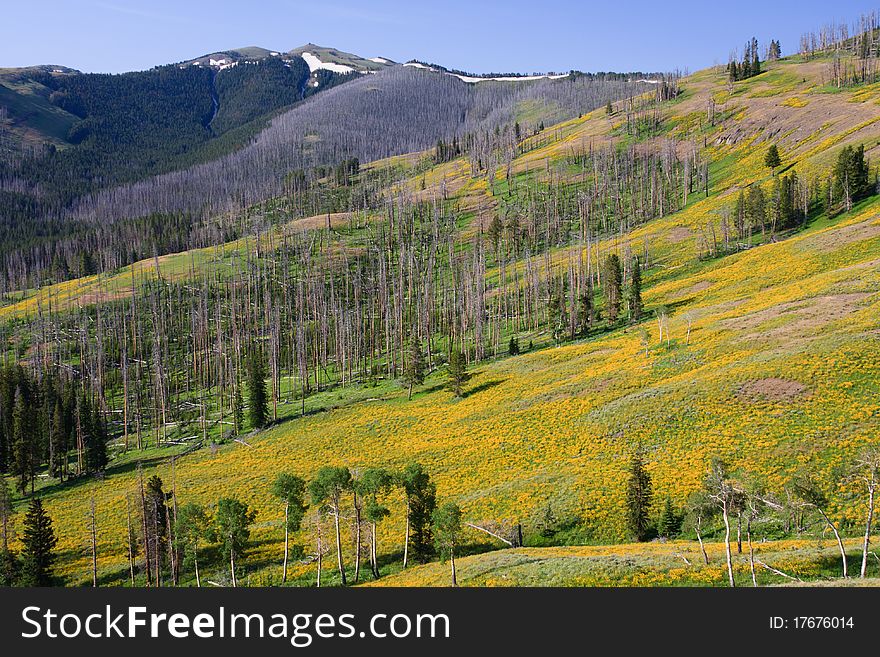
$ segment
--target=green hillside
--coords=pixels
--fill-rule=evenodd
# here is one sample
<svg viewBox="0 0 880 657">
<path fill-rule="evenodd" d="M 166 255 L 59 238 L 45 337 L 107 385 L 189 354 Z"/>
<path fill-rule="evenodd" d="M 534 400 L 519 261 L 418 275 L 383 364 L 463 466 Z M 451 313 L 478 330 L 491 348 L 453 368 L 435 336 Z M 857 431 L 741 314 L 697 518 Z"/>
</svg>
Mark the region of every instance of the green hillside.
<svg viewBox="0 0 880 657">
<path fill-rule="evenodd" d="M 0 107 L 4 108 L 4 115 L 0 122 L 0 160 L 20 151 L 25 144 L 34 145 L 48 143 L 58 146 L 63 146 L 67 143 L 68 133 L 79 118 L 53 104 L 50 99 L 53 90 L 31 78 L 38 69 L 0 69 Z M 54 75 L 71 75 L 76 73 L 66 72 Z"/>
<path fill-rule="evenodd" d="M 324 366 L 294 364 L 271 382 L 273 421 L 267 429 L 228 435 L 233 418 L 222 388 L 179 387 L 180 417 L 145 430 L 145 451 L 134 448 L 133 429 L 121 421 L 121 374 L 108 375 L 113 358 L 102 360 L 113 424 L 109 466 L 101 475 L 60 481 L 40 475 L 35 484 L 59 532 L 60 572 L 74 585 L 91 581 L 87 509 L 92 498 L 97 506 L 98 566 L 101 583 L 124 584 L 129 580 L 126 521 L 139 493 L 139 476 L 159 475 L 181 504 L 215 505 L 219 497 L 234 495 L 258 512 L 238 579 L 266 585 L 280 582 L 283 507 L 269 489 L 277 474 L 292 471 L 309 480 L 323 466 L 402 468 L 419 461 L 436 484 L 438 500 L 460 504 L 466 522 L 485 527 L 522 527 L 526 548 L 498 551 L 499 541 L 473 529 L 464 538 L 469 556 L 460 561 L 461 583 L 477 585 L 641 585 L 724 584 L 721 520 L 714 518 L 701 529 L 710 542 L 711 564 L 702 566 L 693 527 L 669 543 L 631 544 L 626 522 L 626 481 L 631 455 L 643 448 L 655 494 L 650 519 L 656 521 L 667 498 L 678 513 L 701 488 L 713 457 L 780 504 L 752 527 L 758 558 L 768 566 L 805 580 L 838 576 L 835 539 L 808 508 L 787 506 L 785 496 L 805 471 L 828 498 L 827 512 L 846 537 L 853 569 L 858 570 L 864 516 L 860 481 L 840 476 L 864 448 L 877 445 L 880 414 L 880 200 L 875 193 L 880 137 L 880 84 L 828 88 L 826 57 L 806 61 L 793 57 L 766 64 L 762 74 L 731 84 L 724 69 L 706 69 L 683 79 L 675 98 L 616 103 L 555 126 L 522 132 L 509 162 L 491 155 L 484 171 L 465 155 L 441 163 L 429 152 L 324 173 L 317 190 L 347 198 L 369 191 L 381 200 L 371 209 L 290 219 L 292 200 L 280 197 L 251 210 L 268 224 L 258 236 L 207 249 L 146 260 L 118 271 L 19 293 L 1 308 L 9 351 L 37 361 L 47 340 L 22 337 L 18 330 L 50 307 L 72 328 L 101 312 L 134 317 L 136 304 L 159 325 L 160 288 L 178 295 L 180 314 L 200 318 L 202 293 L 184 296 L 187 285 L 229 296 L 265 325 L 255 340 L 268 354 L 276 349 L 273 326 L 296 326 L 297 313 L 278 317 L 243 272 L 286 271 L 270 278 L 288 298 L 305 297 L 328 277 L 369 277 L 359 263 L 388 239 L 388 266 L 402 271 L 423 252 L 404 250 L 392 235 L 411 228 L 423 245 L 441 231 L 449 237 L 450 289 L 480 300 L 485 317 L 457 335 L 423 332 L 430 372 L 410 400 L 395 359 L 406 362 L 406 343 Z M 376 530 L 383 580 L 389 585 L 444 585 L 448 566 L 437 562 L 400 573 L 405 518 L 403 493 L 395 488 L 384 501 L 391 513 Z M 608 195 L 608 214 L 591 229 L 587 200 L 600 179 L 587 164 L 593 153 L 626 153 L 626 162 L 660 182 Z M 631 285 L 633 258 L 642 264 L 644 312 L 611 318 L 606 270 L 599 267 L 612 253 L 625 263 L 625 283 Z M 839 195 L 834 171 L 844 147 L 863 146 L 871 171 L 862 199 Z M 231 323 L 193 348 L 193 359 L 175 361 L 174 381 L 205 376 L 200 355 L 233 349 L 213 345 L 232 335 Z M 446 388 L 445 351 L 461 341 L 472 375 L 459 398 Z M 585 330 L 570 331 L 579 317 L 573 292 L 581 269 L 587 272 L 590 308 L 601 311 Z M 333 522 L 311 516 L 294 538 L 312 555 L 319 522 L 327 542 Z M 208 545 L 202 576 L 225 582 L 226 562 Z M 778 201 L 781 185 L 797 184 L 806 201 L 803 213 Z M 525 239 L 544 247 L 535 253 L 508 247 L 515 217 Z M 353 563 L 353 509 L 345 496 L 345 559 Z M 448 303 L 444 317 L 451 327 L 471 315 L 473 305 Z M 293 567 L 296 583 L 313 582 L 315 560 L 305 557 Z M 403 288 L 413 307 L 435 280 L 427 276 Z M 326 335 L 357 335 L 359 324 L 338 321 Z M 736 229 L 741 207 L 761 195 L 761 208 L 749 204 L 749 227 Z M 736 577 L 750 582 L 748 559 L 736 555 Z M 677 175 L 686 182 L 682 199 L 663 184 Z M 769 145 L 777 145 L 782 163 L 772 169 L 765 164 Z M 782 583 L 787 579 L 761 566 L 761 583 Z M 636 220 L 636 209 L 659 205 L 650 218 Z M 289 264 L 283 253 L 319 253 Z M 66 364 L 79 368 L 79 352 L 71 346 Z M 335 311 L 318 304 L 309 321 Z M 321 331 L 302 332 L 317 345 Z M 509 356 L 511 338 L 522 352 Z M 866 574 L 880 576 L 876 560 Z"/>
</svg>

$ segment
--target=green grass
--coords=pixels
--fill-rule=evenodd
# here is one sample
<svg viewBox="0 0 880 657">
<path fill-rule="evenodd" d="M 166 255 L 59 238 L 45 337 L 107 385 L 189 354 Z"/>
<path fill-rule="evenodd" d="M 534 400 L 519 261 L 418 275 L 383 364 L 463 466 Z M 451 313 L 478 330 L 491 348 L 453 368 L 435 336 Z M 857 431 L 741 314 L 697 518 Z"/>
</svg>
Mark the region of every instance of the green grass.
<svg viewBox="0 0 880 657">
<path fill-rule="evenodd" d="M 613 547 L 527 548 L 507 549 L 456 558 L 457 578 L 460 586 L 728 586 L 723 554 L 723 544 L 707 543 L 710 564 L 705 565 L 694 542 L 675 541 L 671 542 Z M 788 577 L 774 573 L 756 562 L 756 578 L 759 586 L 790 584 L 864 585 L 877 586 L 880 569 L 875 562 L 871 564 L 867 580 L 840 580 L 840 557 L 836 547 L 827 541 L 805 542 L 777 542 L 754 544 L 756 560 L 785 573 Z M 386 576 L 376 583 L 382 586 L 449 586 L 449 564 L 433 563 Z M 735 579 L 737 586 L 753 586 L 748 556 L 748 547 L 745 543 L 741 555 L 733 545 Z M 856 573 L 862 554 L 853 547 L 848 552 L 848 565 Z"/>
</svg>

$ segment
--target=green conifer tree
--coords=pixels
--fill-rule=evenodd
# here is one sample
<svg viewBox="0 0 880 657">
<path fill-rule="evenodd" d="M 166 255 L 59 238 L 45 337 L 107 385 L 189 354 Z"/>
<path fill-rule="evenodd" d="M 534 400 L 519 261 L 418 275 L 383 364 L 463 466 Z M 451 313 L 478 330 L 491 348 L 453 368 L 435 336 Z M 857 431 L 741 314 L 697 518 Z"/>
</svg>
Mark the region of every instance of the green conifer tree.
<svg viewBox="0 0 880 657">
<path fill-rule="evenodd" d="M 627 527 L 632 537 L 637 541 L 644 541 L 649 539 L 651 529 L 649 520 L 652 497 L 652 485 L 651 478 L 646 469 L 644 452 L 640 444 L 633 454 L 629 463 L 626 493 L 627 515 Z"/>
<path fill-rule="evenodd" d="M 467 371 L 467 366 L 464 356 L 457 347 L 453 347 L 449 355 L 447 366 L 448 381 L 447 385 L 450 390 L 452 390 L 456 397 L 463 397 L 463 385 L 469 380 L 471 375 Z"/>
<path fill-rule="evenodd" d="M 44 509 L 40 499 L 32 498 L 24 519 L 24 534 L 22 539 L 21 582 L 22 586 L 32 586 L 36 587 L 51 586 L 54 580 L 53 567 L 56 556 L 54 552 L 57 542 L 51 519 Z"/>
<path fill-rule="evenodd" d="M 633 259 L 632 271 L 630 281 L 628 302 L 629 310 L 629 315 L 631 323 L 637 323 L 641 320 L 643 311 L 643 303 L 641 293 L 642 279 L 639 258 L 637 257 Z"/>
<path fill-rule="evenodd" d="M 768 149 L 764 160 L 765 166 L 771 169 L 772 172 L 775 176 L 775 169 L 781 165 L 781 159 L 776 144 L 771 144 Z"/>
<path fill-rule="evenodd" d="M 658 523 L 658 534 L 662 537 L 669 539 L 675 538 L 680 531 L 681 527 L 682 519 L 679 513 L 674 508 L 671 498 L 667 496 L 661 516 Z"/>
<path fill-rule="evenodd" d="M 606 311 L 609 323 L 614 324 L 619 317 L 621 306 L 621 296 L 622 275 L 619 257 L 615 254 L 611 254 L 605 259 L 604 274 L 604 279 L 602 283 L 605 301 Z"/>
<path fill-rule="evenodd" d="M 256 429 L 264 428 L 268 422 L 268 394 L 266 384 L 266 372 L 262 352 L 258 349 L 253 349 L 248 364 L 248 413 L 251 426 Z"/>
<path fill-rule="evenodd" d="M 404 381 L 408 387 L 408 399 L 411 401 L 414 387 L 422 385 L 424 383 L 426 375 L 426 367 L 421 345 L 417 336 L 412 335 L 409 342 L 408 357 L 404 371 Z"/>
</svg>

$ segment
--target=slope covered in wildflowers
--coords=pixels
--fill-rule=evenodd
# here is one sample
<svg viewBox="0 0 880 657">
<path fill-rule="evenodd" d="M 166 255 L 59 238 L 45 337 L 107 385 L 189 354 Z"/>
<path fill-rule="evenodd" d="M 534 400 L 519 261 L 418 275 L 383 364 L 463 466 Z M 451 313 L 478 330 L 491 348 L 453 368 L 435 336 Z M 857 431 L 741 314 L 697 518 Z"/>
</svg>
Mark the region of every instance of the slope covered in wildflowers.
<svg viewBox="0 0 880 657">
<path fill-rule="evenodd" d="M 411 400 L 394 380 L 313 395 L 303 418 L 295 400 L 281 406 L 278 423 L 239 442 L 197 451 L 170 462 L 168 451 L 157 451 L 143 468 L 174 484 L 179 501 L 210 505 L 229 491 L 258 510 L 251 548 L 244 566 L 256 583 L 278 581 L 280 570 L 282 508 L 269 492 L 270 482 L 283 470 L 309 476 L 324 465 L 400 467 L 417 460 L 430 472 L 441 498 L 457 501 L 469 521 L 521 523 L 530 534 L 536 532 L 548 507 L 570 531 L 565 540 L 584 544 L 626 542 L 624 481 L 628 457 L 639 443 L 646 449 L 657 501 L 668 497 L 679 507 L 702 484 L 710 458 L 718 457 L 759 479 L 762 487 L 782 493 L 799 472 L 809 471 L 827 489 L 833 515 L 852 528 L 861 520 L 861 506 L 843 502 L 852 491 L 835 475 L 844 463 L 880 434 L 880 201 L 875 196 L 834 217 L 813 216 L 801 230 L 721 256 L 707 257 L 710 229 L 717 231 L 740 189 L 773 181 L 763 161 L 768 143 L 777 143 L 786 169 L 804 179 L 827 174 L 842 145 L 864 144 L 869 158 L 880 159 L 880 85 L 832 92 L 821 81 L 821 64 L 792 58 L 773 64 L 765 74 L 730 86 L 723 71 L 706 70 L 682 80 L 683 94 L 663 106 L 663 133 L 635 145 L 646 150 L 674 137 L 680 150 L 693 143 L 710 161 L 708 189 L 692 192 L 682 210 L 592 245 L 596 252 L 648 248 L 651 261 L 644 274 L 645 320 L 557 346 L 547 332 L 535 331 L 519 338 L 536 346 L 515 357 L 497 354 L 475 365 L 463 399 L 443 389 L 443 372 L 435 370 Z M 706 568 L 691 566 L 696 543 L 659 546 L 524 548 L 493 557 L 475 556 L 464 561 L 461 577 L 473 584 L 674 584 L 724 581 L 721 562 Z M 100 480 L 43 488 L 44 500 L 60 534 L 61 571 L 74 583 L 89 580 L 87 505 L 93 495 L 98 508 L 99 567 L 106 582 L 126 580 L 126 507 L 138 479 L 132 460 L 122 459 Z M 602 109 L 551 128 L 511 164 L 513 182 L 578 177 L 570 156 L 592 146 L 633 140 L 621 132 L 621 118 Z M 500 168 L 495 186 L 471 176 L 464 160 L 423 167 L 396 185 L 426 199 L 446 192 L 459 202 L 471 235 L 480 235 L 515 193 Z M 821 577 L 831 542 L 777 543 L 765 550 L 776 566 L 809 577 Z M 399 551 L 403 534 L 403 499 L 396 493 L 389 501 L 391 516 L 380 525 L 379 549 Z M 387 580 L 402 585 L 445 583 L 445 567 L 435 564 Z M 176 272 L 182 278 L 227 256 L 207 252 L 181 254 Z M 77 303 L 88 302 L 89 281 L 75 281 L 58 291 Z M 580 245 L 555 248 L 548 258 L 552 267 L 564 268 Z M 0 311 L 14 315 L 28 308 L 28 295 Z M 126 271 L 115 282 L 120 295 L 127 294 Z M 653 310 L 667 308 L 668 319 L 659 325 Z M 303 563 L 297 574 L 309 578 L 314 565 Z M 706 107 L 711 101 L 718 117 L 709 122 Z M 548 571 L 535 567 L 535 560 L 548 560 Z M 476 533 L 468 540 L 492 542 Z"/>
</svg>

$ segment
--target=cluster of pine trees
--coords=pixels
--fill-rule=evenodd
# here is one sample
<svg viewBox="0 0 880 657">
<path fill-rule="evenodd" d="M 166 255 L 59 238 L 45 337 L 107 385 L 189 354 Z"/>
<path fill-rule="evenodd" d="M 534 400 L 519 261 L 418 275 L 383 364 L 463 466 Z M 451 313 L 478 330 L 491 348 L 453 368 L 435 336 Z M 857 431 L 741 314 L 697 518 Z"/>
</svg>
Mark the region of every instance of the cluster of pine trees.
<svg viewBox="0 0 880 657">
<path fill-rule="evenodd" d="M 745 44 L 743 52 L 742 60 L 738 63 L 735 56 L 731 56 L 728 65 L 729 78 L 731 82 L 741 81 L 757 75 L 761 73 L 761 64 L 759 56 L 757 39 L 753 38 Z M 778 42 L 773 41 L 772 43 L 776 44 L 776 48 L 779 49 Z"/>
<path fill-rule="evenodd" d="M 872 181 L 870 174 L 870 165 L 864 154 L 864 145 L 854 146 L 845 146 L 839 154 L 832 172 L 832 177 L 828 184 L 828 205 L 832 211 L 836 210 L 849 211 L 854 203 L 863 199 L 877 192 L 877 175 Z"/>
<path fill-rule="evenodd" d="M 784 164 L 776 144 L 770 144 L 763 163 L 775 174 L 769 185 L 757 183 L 739 191 L 733 207 L 724 212 L 717 231 L 713 223 L 707 224 L 703 234 L 703 252 L 711 257 L 745 248 L 753 244 L 756 234 L 764 242 L 775 239 L 779 233 L 802 227 L 812 214 L 823 211 L 832 216 L 851 209 L 855 203 L 878 192 L 878 174 L 871 175 L 871 166 L 864 154 L 864 146 L 846 146 L 840 151 L 833 167 L 827 176 L 800 177 L 793 171 L 784 175 L 775 176 L 776 169 Z"/>
<path fill-rule="evenodd" d="M 8 473 L 14 476 L 20 493 L 34 490 L 36 478 L 44 466 L 46 476 L 64 481 L 72 476 L 102 473 L 108 462 L 108 430 L 104 412 L 88 391 L 68 378 L 43 372 L 36 378 L 19 365 L 6 365 L 0 371 L 0 474 Z"/>
</svg>

